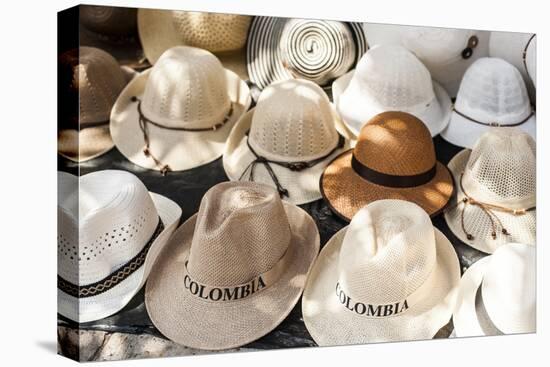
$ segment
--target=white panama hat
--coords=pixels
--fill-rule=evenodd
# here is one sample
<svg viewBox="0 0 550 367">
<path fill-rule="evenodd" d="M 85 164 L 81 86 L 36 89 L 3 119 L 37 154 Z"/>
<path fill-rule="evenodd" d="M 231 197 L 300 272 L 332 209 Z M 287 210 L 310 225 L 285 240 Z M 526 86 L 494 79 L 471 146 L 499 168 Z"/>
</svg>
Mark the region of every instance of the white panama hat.
<svg viewBox="0 0 550 367">
<path fill-rule="evenodd" d="M 143 72 L 126 86 L 118 98 L 112 110 L 110 128 L 113 141 L 122 154 L 134 163 L 142 167 L 157 170 L 164 174 L 168 171 L 178 171 L 190 169 L 213 161 L 221 156 L 224 150 L 226 140 L 235 122 L 244 114 L 251 104 L 250 92 L 247 84 L 234 73 L 224 68 L 218 59 L 208 51 L 186 46 L 177 46 L 166 51 L 152 68 Z"/>
<path fill-rule="evenodd" d="M 410 113 L 424 122 L 430 131 L 432 136 L 439 134 L 446 126 L 450 118 L 452 104 L 449 95 L 437 82 L 433 81 L 427 68 L 409 51 L 400 45 L 382 45 L 371 47 L 365 54 L 359 62 L 355 70 L 350 72 L 334 81 L 333 86 L 333 97 L 337 110 L 351 132 L 357 136 L 363 125 L 377 114 L 387 111 L 400 111 Z"/>
<path fill-rule="evenodd" d="M 380 200 L 367 205 L 356 214 L 349 225 L 335 234 L 324 247 L 310 272 L 303 295 L 302 308 L 305 325 L 317 344 L 324 346 L 425 339 L 433 338 L 438 331 L 450 321 L 460 278 L 460 268 L 458 258 L 449 240 L 438 230 L 434 228 L 427 213 L 414 203 L 400 200 Z"/>
<path fill-rule="evenodd" d="M 536 326 L 536 248 L 525 244 L 509 243 L 497 249 L 492 255 L 479 260 L 467 269 L 461 280 L 455 309 L 453 315 L 453 321 L 456 337 L 481 336 L 526 333 L 535 332 Z"/>
<path fill-rule="evenodd" d="M 516 126 L 536 138 L 536 116 L 528 96 L 525 84 L 518 70 L 514 66 L 502 59 L 496 58 L 481 58 L 471 65 L 464 75 L 448 126 L 441 132 L 441 136 L 450 143 L 463 147 L 472 148 L 480 136 L 485 132 L 499 126 L 508 128 Z"/>
<path fill-rule="evenodd" d="M 87 174 L 79 178 L 70 174 L 62 172 L 58 173 L 59 200 L 58 205 L 58 311 L 62 316 L 80 323 L 98 320 L 111 315 L 122 309 L 143 286 L 159 253 L 177 226 L 182 212 L 179 206 L 168 198 L 148 191 L 142 182 L 134 175 L 126 171 L 106 170 Z"/>
<path fill-rule="evenodd" d="M 488 56 L 489 52 L 489 40 L 490 32 L 476 30 L 445 28 L 400 25 L 369 23 L 363 23 L 367 40 L 370 46 L 389 44 L 400 44 L 415 54 L 426 66 L 434 79 L 442 85 L 451 97 L 456 97 L 460 82 L 465 71 L 478 58 Z"/>
</svg>

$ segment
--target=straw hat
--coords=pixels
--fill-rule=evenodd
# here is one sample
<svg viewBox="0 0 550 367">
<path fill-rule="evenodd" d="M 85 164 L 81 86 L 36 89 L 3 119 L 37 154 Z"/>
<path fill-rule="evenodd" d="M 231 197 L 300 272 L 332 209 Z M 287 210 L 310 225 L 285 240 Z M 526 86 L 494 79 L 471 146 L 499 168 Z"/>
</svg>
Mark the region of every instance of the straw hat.
<svg viewBox="0 0 550 367">
<path fill-rule="evenodd" d="M 530 103 L 525 84 L 518 70 L 511 64 L 501 59 L 495 58 L 480 58 L 467 71 L 462 81 L 458 95 L 456 99 L 450 123 L 441 134 L 444 139 L 456 145 L 468 148 L 472 148 L 476 141 L 483 133 L 492 129 L 497 126 L 508 127 L 516 126 L 530 134 L 534 139 L 536 134 L 536 118 L 535 113 Z"/>
<path fill-rule="evenodd" d="M 247 182 L 224 182 L 213 187 L 203 197 L 198 213 L 185 222 L 176 232 L 158 259 L 155 273 L 150 276 L 146 287 L 145 300 L 147 311 L 153 323 L 163 335 L 180 344 L 194 348 L 216 350 L 238 347 L 258 339 L 272 330 L 283 321 L 297 303 L 303 290 L 307 274 L 319 250 L 319 234 L 313 219 L 303 210 L 291 204 L 282 202 L 275 190 L 265 185 Z"/>
<path fill-rule="evenodd" d="M 123 91 L 116 102 L 111 115 L 111 134 L 117 147 L 124 156 L 137 165 L 162 172 L 186 170 L 211 162 L 222 155 L 226 140 L 234 124 L 249 107 L 251 100 L 248 86 L 236 74 L 224 68 L 218 59 L 208 51 L 186 46 L 179 46 L 167 50 L 153 67 L 137 76 Z"/>
<path fill-rule="evenodd" d="M 400 44 L 416 55 L 428 69 L 434 79 L 442 85 L 450 96 L 456 96 L 462 76 L 468 67 L 478 58 L 488 56 L 489 50 L 489 38 L 490 32 L 475 30 L 414 26 L 364 23 L 363 26 L 370 46 L 390 44 Z"/>
<path fill-rule="evenodd" d="M 110 36 L 123 36 L 135 33 L 137 21 L 136 19 L 137 9 L 134 8 L 106 6 L 80 5 L 79 8 L 79 19 L 81 24 L 90 31 L 103 35 Z"/>
<path fill-rule="evenodd" d="M 159 252 L 177 226 L 181 215 L 181 209 L 177 204 L 165 197 L 148 191 L 142 182 L 134 175 L 125 171 L 107 170 L 87 174 L 79 178 L 64 172 L 58 172 L 58 312 L 63 316 L 77 322 L 86 322 L 98 320 L 111 315 L 122 309 L 142 287 Z"/>
<path fill-rule="evenodd" d="M 255 17 L 251 25 L 247 45 L 247 63 L 250 80 L 262 90 L 273 82 L 295 78 L 307 79 L 323 86 L 352 69 L 368 48 L 362 28 L 359 23 L 345 23 L 341 22 L 310 19 L 297 19 L 266 17 Z"/>
<path fill-rule="evenodd" d="M 130 79 L 135 76 L 135 72 L 128 68 L 120 66 L 116 60 L 108 53 L 97 48 L 89 47 L 81 47 L 66 52 L 60 55 L 58 64 L 59 86 L 60 99 L 66 103 L 60 113 L 58 137 L 58 150 L 59 154 L 75 162 L 82 162 L 96 157 L 110 150 L 114 145 L 109 132 L 109 119 L 112 107 L 116 99 Z"/>
<path fill-rule="evenodd" d="M 370 204 L 358 211 L 349 225 L 335 234 L 323 248 L 308 277 L 302 301 L 302 311 L 305 324 L 312 337 L 320 346 L 324 346 L 424 339 L 431 338 L 450 321 L 460 279 L 460 268 L 458 258 L 449 240 L 433 226 L 428 215 L 416 204 L 400 200 L 381 200 Z"/>
<path fill-rule="evenodd" d="M 438 214 L 447 204 L 453 193 L 453 181 L 450 173 L 445 166 L 436 160 L 434 146 L 429 131 L 419 119 L 407 113 L 390 111 L 376 115 L 363 127 L 354 148 L 338 156 L 327 166 L 320 179 L 320 186 L 323 197 L 334 212 L 348 222 L 364 205 L 382 199 L 400 199 L 415 202 L 432 216 Z"/>
<path fill-rule="evenodd" d="M 493 254 L 474 263 L 465 273 L 461 280 L 457 298 L 457 302 L 453 316 L 453 323 L 457 337 L 529 333 L 535 332 L 536 326 L 536 247 L 523 244 L 511 243 L 500 247 Z"/>
<path fill-rule="evenodd" d="M 526 71 L 535 87 L 536 89 L 536 53 L 537 55 L 536 46 L 536 35 L 533 35 L 529 42 L 525 51 L 525 55 L 524 60 Z"/>
<path fill-rule="evenodd" d="M 346 130 L 323 90 L 311 81 L 297 79 L 273 83 L 265 89 L 260 96 L 257 106 L 242 117 L 233 129 L 228 139 L 223 159 L 224 169 L 231 181 L 248 180 L 264 183 L 277 188 L 282 198 L 298 205 L 320 199 L 319 179 L 326 165 L 336 156 L 349 147 L 345 138 L 338 133 L 337 128 L 341 131 Z"/>
<path fill-rule="evenodd" d="M 504 243 L 515 242 L 534 244 L 536 240 L 536 149 L 534 140 L 527 134 L 515 128 L 494 128 L 482 135 L 472 150 L 464 150 L 459 153 L 449 162 L 448 166 L 453 175 L 456 186 L 456 194 L 451 201 L 449 208 L 445 213 L 445 219 L 451 230 L 461 241 L 483 252 L 492 253 Z"/>
<path fill-rule="evenodd" d="M 138 9 L 138 28 L 140 40 L 145 54 L 150 63 L 154 64 L 165 51 L 173 47 L 185 45 L 204 49 L 216 54 L 225 67 L 235 72 L 243 79 L 247 79 L 244 47 L 246 43 L 247 35 L 252 17 L 242 15 L 155 9 Z"/>
<path fill-rule="evenodd" d="M 448 94 L 437 82 L 433 81 L 427 68 L 409 51 L 402 46 L 394 45 L 373 46 L 363 57 L 358 64 L 356 69 L 336 80 L 333 85 L 333 97 L 338 111 L 346 124 L 353 133 L 357 136 L 365 123 L 378 113 L 386 111 L 400 111 L 407 112 L 416 116 L 426 124 L 432 136 L 436 135 L 445 128 L 449 120 L 451 111 L 451 100 Z"/>
</svg>

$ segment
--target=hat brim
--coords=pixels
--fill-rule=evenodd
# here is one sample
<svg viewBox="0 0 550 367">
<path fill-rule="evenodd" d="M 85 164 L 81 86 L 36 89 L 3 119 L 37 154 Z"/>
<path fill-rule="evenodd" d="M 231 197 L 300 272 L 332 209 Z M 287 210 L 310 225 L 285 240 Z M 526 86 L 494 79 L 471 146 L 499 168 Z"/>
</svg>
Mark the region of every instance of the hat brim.
<svg viewBox="0 0 550 367">
<path fill-rule="evenodd" d="M 283 203 L 291 229 L 292 236 L 288 251 L 293 251 L 289 256 L 292 260 L 284 273 L 277 282 L 254 295 L 243 299 L 224 302 L 209 302 L 183 292 L 184 265 L 188 258 L 197 218 L 196 214 L 189 219 L 176 231 L 158 259 L 156 270 L 148 279 L 145 294 L 145 303 L 150 318 L 157 329 L 165 336 L 175 342 L 189 347 L 210 350 L 220 350 L 238 347 L 258 339 L 271 331 L 283 321 L 297 303 L 303 290 L 308 272 L 319 250 L 319 234 L 313 219 L 303 210 L 291 204 Z"/>
<path fill-rule="evenodd" d="M 456 237 L 466 244 L 482 252 L 491 254 L 499 247 L 505 243 L 514 242 L 529 244 L 534 244 L 536 241 L 536 210 L 526 212 L 525 214 L 515 216 L 512 214 L 496 211 L 492 211 L 493 215 L 497 217 L 511 235 L 505 236 L 497 231 L 497 238 L 493 240 L 489 229 L 492 225 L 490 219 L 476 206 L 472 205 L 468 205 L 464 212 L 465 223 L 468 227 L 468 231 L 473 235 L 474 240 L 468 240 L 462 228 L 461 221 L 461 211 L 464 204 L 453 205 L 462 200 L 465 196 L 459 184 L 461 175 L 465 170 L 471 151 L 466 149 L 460 152 L 453 157 L 449 163 L 448 167 L 456 183 L 457 183 L 455 193 L 450 202 L 450 208 L 445 212 L 444 217 L 449 228 Z M 468 218 L 472 217 L 480 218 L 478 222 L 474 225 L 468 225 Z"/>
<path fill-rule="evenodd" d="M 212 162 L 223 154 L 227 138 L 234 124 L 248 109 L 251 103 L 250 91 L 246 83 L 230 70 L 226 70 L 227 92 L 233 105 L 233 111 L 228 121 L 222 127 L 212 131 L 197 132 L 177 131 L 165 129 L 149 124 L 150 151 L 161 162 L 170 166 L 171 170 L 176 171 L 188 170 Z M 151 158 L 146 156 L 143 151 L 145 145 L 142 132 L 139 125 L 139 115 L 136 103 L 131 100 L 132 96 L 142 97 L 151 69 L 148 69 L 129 83 L 119 96 L 112 110 L 110 122 L 110 130 L 112 138 L 116 146 L 123 155 L 136 165 L 153 170 L 161 169 Z"/>
<path fill-rule="evenodd" d="M 381 342 L 432 339 L 440 329 L 448 323 L 451 318 L 460 279 L 460 267 L 457 255 L 449 240 L 438 230 L 434 228 L 437 258 L 435 267 L 426 281 L 417 292 L 424 293 L 425 297 L 401 314 L 385 318 L 368 318 L 356 314 L 346 309 L 335 295 L 334 290 L 339 275 L 338 264 L 341 247 L 347 228 L 347 226 L 335 234 L 324 247 L 310 272 L 302 300 L 302 311 L 306 327 L 317 344 L 324 346 L 359 344 Z"/>
<path fill-rule="evenodd" d="M 431 103 L 430 106 L 421 112 L 408 111 L 404 109 L 399 111 L 411 113 L 422 121 L 429 130 L 432 138 L 442 132 L 448 124 L 451 117 L 452 109 L 452 102 L 450 97 L 446 90 L 436 81 L 432 80 L 436 103 Z M 360 120 L 346 113 L 343 109 L 342 104 L 340 99 L 352 80 L 355 70 L 353 70 L 337 79 L 333 83 L 333 97 L 336 107 L 349 130 L 357 137 L 360 131 L 357 127 L 361 127 L 373 117 L 380 113 L 385 112 L 386 110 L 361 102 L 362 115 Z"/>
<path fill-rule="evenodd" d="M 164 225 L 164 230 L 157 236 L 147 254 L 144 264 L 127 278 L 123 281 L 111 289 L 96 296 L 77 299 L 58 289 L 58 313 L 71 320 L 81 323 L 93 321 L 110 316 L 124 308 L 128 303 L 142 287 L 146 280 L 155 262 L 158 255 L 167 242 L 179 223 L 182 211 L 180 207 L 173 201 L 161 195 L 150 192 L 151 198 Z"/>
<path fill-rule="evenodd" d="M 343 219 L 349 222 L 356 212 L 366 205 L 377 200 L 386 199 L 399 199 L 414 202 L 424 209 L 433 218 L 445 208 L 453 193 L 453 180 L 451 174 L 447 168 L 439 162 L 436 163 L 436 174 L 427 184 L 409 188 L 395 188 L 378 185 L 364 179 L 356 173 L 351 166 L 351 161 L 353 150 L 349 150 L 336 157 L 327 167 L 320 178 L 320 187 L 322 195 L 332 210 Z"/>
<path fill-rule="evenodd" d="M 314 166 L 310 168 L 300 171 L 292 171 L 286 168 L 272 164 L 271 166 L 280 183 L 289 193 L 289 197 L 284 199 L 294 204 L 299 205 L 321 199 L 321 195 L 318 183 L 323 171 L 329 162 L 343 151 L 349 148 L 349 144 L 346 142 L 345 146 L 332 154 Z M 251 162 L 255 160 L 255 156 L 250 150 L 247 144 L 247 137 L 246 133 L 250 130 L 255 109 L 252 109 L 243 116 L 237 123 L 232 130 L 227 142 L 226 149 L 223 156 L 223 166 L 226 174 L 231 181 L 238 181 Z M 255 182 L 263 183 L 268 185 L 274 187 L 275 185 L 268 171 L 262 164 L 258 164 L 254 169 L 254 178 Z M 337 131 L 346 130 L 334 110 L 334 121 Z M 244 179 L 249 178 L 246 174 Z"/>
</svg>

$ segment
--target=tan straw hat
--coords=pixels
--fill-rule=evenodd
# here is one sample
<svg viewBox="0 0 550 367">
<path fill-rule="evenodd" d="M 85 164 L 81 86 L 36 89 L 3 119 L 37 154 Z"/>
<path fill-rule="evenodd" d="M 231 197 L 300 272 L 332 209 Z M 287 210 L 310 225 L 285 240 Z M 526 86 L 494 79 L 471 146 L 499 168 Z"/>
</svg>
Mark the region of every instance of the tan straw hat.
<svg viewBox="0 0 550 367">
<path fill-rule="evenodd" d="M 116 60 L 108 53 L 97 48 L 89 47 L 82 47 L 70 50 L 60 55 L 58 63 L 59 89 L 59 97 L 65 104 L 59 115 L 58 148 L 59 154 L 75 162 L 82 162 L 96 157 L 110 150 L 114 145 L 109 132 L 109 119 L 112 107 L 118 96 L 130 79 L 135 76 L 135 72 L 128 68 L 120 66 Z"/>
<path fill-rule="evenodd" d="M 152 68 L 145 71 L 133 80 L 123 91 L 116 102 L 111 115 L 110 129 L 113 140 L 122 154 L 139 166 L 160 171 L 164 174 L 169 171 L 185 170 L 209 163 L 221 156 L 224 150 L 226 140 L 235 122 L 244 114 L 251 104 L 251 99 L 248 87 L 236 74 L 224 68 L 218 59 L 208 51 L 192 47 L 178 46 L 166 51 Z"/>
<path fill-rule="evenodd" d="M 98 320 L 111 315 L 122 309 L 142 287 L 158 254 L 178 225 L 182 210 L 177 204 L 163 196 L 149 192 L 142 182 L 134 175 L 125 171 L 107 170 L 95 172 L 78 177 L 62 172 L 58 173 L 59 196 L 58 209 L 58 312 L 63 316 L 77 322 L 86 322 Z"/>
<path fill-rule="evenodd" d="M 223 159 L 224 169 L 231 181 L 246 180 L 264 183 L 277 188 L 282 198 L 298 205 L 320 199 L 319 179 L 326 165 L 336 156 L 349 147 L 346 139 L 337 132 L 346 130 L 325 93 L 317 84 L 306 80 L 297 79 L 273 83 L 261 93 L 257 106 L 242 117 L 233 129 L 228 139 Z"/>
<path fill-rule="evenodd" d="M 468 268 L 461 280 L 457 298 L 457 302 L 453 316 L 454 329 L 457 337 L 530 333 L 535 332 L 536 326 L 536 250 L 534 246 L 515 243 L 509 243 L 498 248 L 493 254 L 478 261 Z"/>
<path fill-rule="evenodd" d="M 136 14 L 138 9 L 134 8 L 107 6 L 83 5 L 79 5 L 79 20 L 82 25 L 89 30 L 105 36 L 123 36 L 131 34 L 136 31 L 137 18 Z"/>
<path fill-rule="evenodd" d="M 307 274 L 319 250 L 319 234 L 313 219 L 303 210 L 291 204 L 282 202 L 276 190 L 261 184 L 246 182 L 225 182 L 212 187 L 202 199 L 199 212 L 184 223 L 175 233 L 158 259 L 155 272 L 150 276 L 146 287 L 145 300 L 147 311 L 153 323 L 163 335 L 180 344 L 194 348 L 216 350 L 238 347 L 262 337 L 281 323 L 297 303 L 303 290 Z"/>
<path fill-rule="evenodd" d="M 492 253 L 504 243 L 513 242 L 532 244 L 536 243 L 536 148 L 534 140 L 526 133 L 514 128 L 494 128 L 481 136 L 472 150 L 462 150 L 447 164 L 456 182 L 456 192 L 445 214 L 445 219 L 451 230 L 461 241 L 483 252 Z"/>
<path fill-rule="evenodd" d="M 235 72 L 243 79 L 248 79 L 245 60 L 246 54 L 244 48 L 252 17 L 232 14 L 222 14 L 203 12 L 196 12 L 173 10 L 149 9 L 138 9 L 138 28 L 140 40 L 145 54 L 150 63 L 154 64 L 167 49 L 177 46 L 185 45 L 205 49 L 215 54 L 221 60 L 225 67 Z"/>
<path fill-rule="evenodd" d="M 415 202 L 433 217 L 446 206 L 453 193 L 453 183 L 451 175 L 445 166 L 436 160 L 433 142 L 428 129 L 419 119 L 407 113 L 390 111 L 376 115 L 363 127 L 354 148 L 338 156 L 328 165 L 320 179 L 321 193 L 333 211 L 348 222 L 362 207 L 371 202 L 382 199 L 400 199 Z"/>
<path fill-rule="evenodd" d="M 302 302 L 302 308 L 305 325 L 313 338 L 320 346 L 325 346 L 425 339 L 431 338 L 450 321 L 460 279 L 460 267 L 457 255 L 449 240 L 433 226 L 427 213 L 416 204 L 400 200 L 380 200 L 365 206 L 353 218 L 350 224 L 335 234 L 323 248 L 309 274 Z"/>
</svg>

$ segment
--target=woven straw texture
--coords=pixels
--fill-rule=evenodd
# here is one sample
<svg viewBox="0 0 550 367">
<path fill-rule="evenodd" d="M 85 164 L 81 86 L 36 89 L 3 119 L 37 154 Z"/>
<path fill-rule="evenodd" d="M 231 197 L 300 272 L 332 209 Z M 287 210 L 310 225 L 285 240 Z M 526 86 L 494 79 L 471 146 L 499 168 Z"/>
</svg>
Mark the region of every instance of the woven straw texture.
<svg viewBox="0 0 550 367">
<path fill-rule="evenodd" d="M 165 229 L 155 240 L 147 255 L 149 264 L 145 264 L 131 276 L 109 290 L 96 296 L 77 299 L 58 289 L 59 313 L 70 319 L 80 322 L 86 322 L 106 317 L 123 308 L 144 282 L 154 260 L 151 256 L 158 253 L 158 249 L 164 245 L 175 228 L 182 211 L 174 202 L 155 194 L 150 194 L 138 177 L 124 171 L 111 171 L 107 170 L 82 176 L 79 183 L 75 176 L 64 174 L 58 176 L 62 186 L 68 187 L 72 185 L 75 189 L 67 193 L 67 197 L 59 200 L 62 206 L 58 207 L 58 275 L 69 282 L 79 285 L 91 284 L 107 277 L 137 255 L 153 236 L 159 220 L 163 222 Z M 74 201 L 79 202 L 76 207 Z"/>
<path fill-rule="evenodd" d="M 178 229 L 159 258 L 156 272 L 150 277 L 146 287 L 145 301 L 148 313 L 155 326 L 166 336 L 176 342 L 190 347 L 214 350 L 238 347 L 257 339 L 274 329 L 290 312 L 301 295 L 308 272 L 319 250 L 319 235 L 313 219 L 303 210 L 293 205 L 281 202 L 276 191 L 267 186 L 253 183 L 222 183 L 215 186 L 205 194 L 197 215 L 193 216 Z M 184 263 L 188 261 L 189 273 L 209 285 L 228 286 L 240 284 L 247 281 L 272 267 L 286 250 L 291 259 L 279 280 L 253 296 L 225 302 L 210 302 L 193 296 L 185 290 L 183 283 Z"/>
<path fill-rule="evenodd" d="M 504 243 L 513 242 L 532 244 L 536 243 L 536 210 L 529 211 L 521 216 L 494 210 L 492 211 L 510 234 L 506 235 L 501 233 L 501 228 L 496 229 L 496 239 L 491 238 L 492 227 L 489 217 L 476 205 L 467 205 L 464 211 L 464 223 L 466 228 L 473 236 L 474 240 L 468 240 L 461 226 L 461 212 L 465 204 L 455 205 L 465 197 L 459 184 L 461 175 L 464 171 L 463 181 L 464 189 L 468 195 L 481 202 L 502 206 L 513 209 L 527 209 L 536 205 L 536 149 L 534 140 L 527 134 L 513 128 L 495 128 L 483 135 L 471 151 L 465 150 L 456 155 L 448 164 L 457 185 L 456 194 L 451 201 L 450 208 L 445 214 L 445 218 L 452 232 L 465 243 L 483 252 L 492 253 Z"/>
<path fill-rule="evenodd" d="M 215 130 L 196 132 L 170 130 L 149 124 L 150 150 L 159 160 L 175 171 L 189 169 L 211 162 L 222 155 L 227 137 L 233 125 L 250 106 L 251 100 L 248 87 L 236 74 L 224 68 L 218 59 L 208 51 L 184 46 L 179 46 L 166 51 L 155 65 L 135 78 L 120 95 L 113 109 L 110 128 L 113 139 L 118 149 L 133 163 L 146 168 L 160 170 L 153 160 L 143 153 L 145 142 L 139 126 L 139 115 L 136 103 L 131 100 L 134 95 L 142 102 L 142 111 L 147 118 L 166 127 L 179 128 L 210 128 L 223 121 L 232 106 L 232 112 L 225 124 Z"/>
<path fill-rule="evenodd" d="M 264 17 L 255 17 L 252 23 L 247 44 L 247 59 L 248 71 L 251 81 L 261 89 L 266 87 L 273 82 L 295 78 L 301 78 L 312 81 L 320 85 L 325 85 L 350 70 L 368 48 L 361 26 L 357 23 L 345 23 L 334 21 Z"/>
<path fill-rule="evenodd" d="M 91 31 L 104 35 L 113 36 L 122 36 L 134 33 L 136 29 L 137 19 L 137 9 L 135 8 L 114 7 L 106 6 L 80 5 L 79 9 L 80 23 Z"/>
<path fill-rule="evenodd" d="M 256 107 L 242 118 L 231 132 L 224 155 L 224 168 L 228 177 L 233 181 L 239 180 L 244 172 L 243 180 L 248 180 L 249 176 L 245 171 L 255 157 L 248 147 L 246 133 L 250 131 L 248 141 L 256 153 L 270 160 L 286 162 L 310 161 L 327 155 L 337 146 L 339 138 L 337 129 L 346 130 L 324 92 L 316 83 L 304 80 L 289 80 L 272 84 L 262 92 Z M 318 182 L 323 170 L 332 159 L 349 146 L 343 146 L 311 168 L 300 171 L 292 171 L 287 168 L 272 164 L 272 168 L 283 187 L 289 191 L 288 201 L 297 204 L 307 203 L 321 198 Z M 254 180 L 275 187 L 275 183 L 264 165 L 258 163 L 254 169 Z"/>
<path fill-rule="evenodd" d="M 322 346 L 410 340 L 432 338 L 450 319 L 460 275 L 458 259 L 449 241 L 438 230 L 433 227 L 427 214 L 415 204 L 399 200 L 380 200 L 367 206 L 357 213 L 349 225 L 335 234 L 323 249 L 309 275 L 304 294 L 302 307 L 305 324 L 315 341 Z M 415 302 L 401 314 L 380 318 L 368 318 L 354 313 L 341 304 L 334 291 L 337 282 L 346 290 L 346 294 L 355 301 L 367 304 L 390 304 L 408 299 L 414 294 Z"/>
<path fill-rule="evenodd" d="M 448 202 L 453 192 L 453 183 L 451 175 L 447 169 L 435 159 L 435 152 L 430 134 L 424 124 L 412 115 L 401 112 L 385 112 L 374 117 L 363 127 L 355 148 L 340 155 L 329 164 L 322 175 L 320 182 L 323 195 L 333 210 L 344 219 L 349 221 L 359 209 L 371 202 L 382 199 L 399 199 L 411 201 L 418 204 L 431 215 L 436 215 Z M 379 172 L 392 175 L 412 175 L 427 171 L 436 164 L 436 174 L 430 182 L 420 186 L 408 188 L 394 188 L 378 185 L 368 181 L 357 174 L 351 166 L 352 153 L 363 164 Z"/>
<path fill-rule="evenodd" d="M 401 111 L 413 114 L 426 124 L 432 136 L 436 135 L 447 125 L 450 115 L 451 101 L 447 93 L 439 86 L 433 83 L 428 69 L 409 51 L 398 45 L 373 46 L 362 58 L 353 74 L 348 74 L 335 82 L 336 90 L 334 97 L 338 111 L 352 132 L 357 135 L 364 124 L 378 113 L 386 111 Z"/>
</svg>

